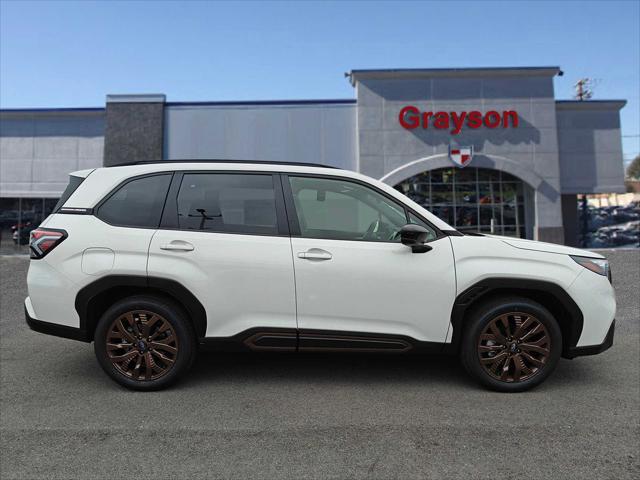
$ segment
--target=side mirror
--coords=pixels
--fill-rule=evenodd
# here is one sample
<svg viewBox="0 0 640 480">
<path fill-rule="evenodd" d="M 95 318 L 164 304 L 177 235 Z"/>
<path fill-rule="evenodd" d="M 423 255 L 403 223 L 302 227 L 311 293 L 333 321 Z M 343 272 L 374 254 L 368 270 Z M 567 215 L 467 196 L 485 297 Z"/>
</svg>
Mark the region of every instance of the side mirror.
<svg viewBox="0 0 640 480">
<path fill-rule="evenodd" d="M 429 234 L 428 230 L 419 225 L 413 224 L 407 224 L 400 229 L 400 235 L 401 243 L 411 248 L 413 253 L 424 253 L 433 250 L 431 246 L 425 244 L 428 238 Z"/>
</svg>

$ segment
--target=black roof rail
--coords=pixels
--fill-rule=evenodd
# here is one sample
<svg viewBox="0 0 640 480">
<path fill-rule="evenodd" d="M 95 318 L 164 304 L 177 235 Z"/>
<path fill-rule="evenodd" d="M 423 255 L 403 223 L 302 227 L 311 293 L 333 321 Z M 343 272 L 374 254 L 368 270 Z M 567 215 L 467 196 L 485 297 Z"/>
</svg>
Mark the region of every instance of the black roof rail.
<svg viewBox="0 0 640 480">
<path fill-rule="evenodd" d="M 256 160 L 221 159 L 172 159 L 168 160 L 150 160 L 131 162 L 115 165 L 111 165 L 114 167 L 152 164 L 173 163 L 221 163 L 252 164 L 275 165 L 284 165 L 303 166 L 325 168 L 338 169 L 338 167 L 313 163 L 278 161 Z"/>
</svg>

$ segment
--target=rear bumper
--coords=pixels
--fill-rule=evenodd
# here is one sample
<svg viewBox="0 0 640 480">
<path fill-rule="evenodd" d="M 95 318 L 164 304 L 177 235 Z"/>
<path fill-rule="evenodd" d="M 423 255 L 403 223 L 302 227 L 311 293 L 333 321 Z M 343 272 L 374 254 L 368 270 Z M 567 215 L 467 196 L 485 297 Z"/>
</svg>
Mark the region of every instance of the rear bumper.
<svg viewBox="0 0 640 480">
<path fill-rule="evenodd" d="M 571 359 L 576 357 L 581 356 L 595 355 L 603 352 L 610 348 L 613 344 L 614 335 L 615 327 L 615 318 L 608 331 L 604 340 L 601 344 L 597 345 L 593 345 L 577 347 L 573 347 L 569 349 L 562 357 Z"/>
<path fill-rule="evenodd" d="M 26 322 L 30 329 L 37 332 L 54 336 L 76 340 L 87 342 L 90 342 L 86 333 L 86 332 L 80 329 L 39 320 L 32 317 L 29 313 L 26 305 L 24 306 Z"/>
</svg>

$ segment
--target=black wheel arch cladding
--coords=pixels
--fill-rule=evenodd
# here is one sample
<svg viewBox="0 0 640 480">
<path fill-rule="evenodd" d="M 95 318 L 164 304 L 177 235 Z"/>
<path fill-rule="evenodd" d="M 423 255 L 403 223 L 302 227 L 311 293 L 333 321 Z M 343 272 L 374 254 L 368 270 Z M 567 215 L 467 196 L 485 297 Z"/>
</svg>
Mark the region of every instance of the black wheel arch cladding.
<svg viewBox="0 0 640 480">
<path fill-rule="evenodd" d="M 85 331 L 88 339 L 92 340 L 96 326 L 101 314 L 105 312 L 114 302 L 127 297 L 137 295 L 152 295 L 169 298 L 182 307 L 186 312 L 193 325 L 197 338 L 205 338 L 207 322 L 206 312 L 202 304 L 190 291 L 177 281 L 165 278 L 129 275 L 109 275 L 96 280 L 81 289 L 76 296 L 75 303 L 75 308 L 79 316 L 81 330 Z"/>
<path fill-rule="evenodd" d="M 453 331 L 451 344 L 444 348 L 449 351 L 454 352 L 459 351 L 466 320 L 478 305 L 493 298 L 502 297 L 522 297 L 536 302 L 548 309 L 558 323 L 563 337 L 562 352 L 564 356 L 575 347 L 582 332 L 583 324 L 583 314 L 579 307 L 562 287 L 552 282 L 537 280 L 499 277 L 485 279 L 465 289 L 456 299 L 452 310 L 451 321 Z"/>
</svg>

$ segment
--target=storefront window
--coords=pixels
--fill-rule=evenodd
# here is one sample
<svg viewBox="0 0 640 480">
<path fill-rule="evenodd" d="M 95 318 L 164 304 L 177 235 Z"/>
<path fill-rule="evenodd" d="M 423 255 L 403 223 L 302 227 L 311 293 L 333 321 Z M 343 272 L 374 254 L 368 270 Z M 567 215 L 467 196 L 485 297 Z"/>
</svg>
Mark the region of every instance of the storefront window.
<svg viewBox="0 0 640 480">
<path fill-rule="evenodd" d="M 40 224 L 52 211 L 58 199 L 30 198 L 0 198 L 0 254 L 21 253 L 28 253 L 29 234 L 33 229 L 37 228 Z"/>
<path fill-rule="evenodd" d="M 524 189 L 522 181 L 509 174 L 495 170 L 474 168 L 457 169 L 453 168 L 444 168 L 418 174 L 398 184 L 395 188 L 446 222 L 462 231 L 473 231 L 520 237 L 525 237 L 524 207 Z"/>
</svg>

